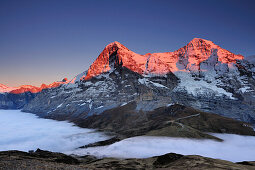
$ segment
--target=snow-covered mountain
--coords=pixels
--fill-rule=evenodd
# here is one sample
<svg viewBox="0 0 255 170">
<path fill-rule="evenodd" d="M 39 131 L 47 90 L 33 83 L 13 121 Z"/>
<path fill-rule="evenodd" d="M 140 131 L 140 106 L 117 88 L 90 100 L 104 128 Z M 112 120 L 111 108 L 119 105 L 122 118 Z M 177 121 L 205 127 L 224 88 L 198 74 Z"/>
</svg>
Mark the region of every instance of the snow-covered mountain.
<svg viewBox="0 0 255 170">
<path fill-rule="evenodd" d="M 254 105 L 255 103 L 255 88 L 254 65 L 245 60 L 243 56 L 234 54 L 207 40 L 195 38 L 185 46 L 173 52 L 145 54 L 145 55 L 136 54 L 118 42 L 114 42 L 106 46 L 105 48 L 88 70 L 80 74 L 68 83 L 58 88 L 46 90 L 41 93 L 32 101 L 25 106 L 24 111 L 33 112 L 46 117 L 51 117 L 61 119 L 79 118 L 86 117 L 92 114 L 99 114 L 104 110 L 122 105 L 132 101 L 137 101 L 137 110 L 151 110 L 155 108 L 173 103 L 180 103 L 206 111 L 214 112 L 229 117 L 255 123 Z"/>
<path fill-rule="evenodd" d="M 96 76 L 109 71 L 114 67 L 109 64 L 112 59 L 118 64 L 146 77 L 151 76 L 163 76 L 171 72 L 181 79 L 186 79 L 180 85 L 180 87 L 184 88 L 193 94 L 202 87 L 208 88 L 225 95 L 232 97 L 232 94 L 222 89 L 218 88 L 222 83 L 216 79 L 223 75 L 231 73 L 234 74 L 238 69 L 236 61 L 245 58 L 241 55 L 236 55 L 222 48 L 210 41 L 202 39 L 196 38 L 185 46 L 174 52 L 158 53 L 140 55 L 133 52 L 118 42 L 114 42 L 108 45 L 99 56 L 84 75 L 79 79 L 88 80 Z M 201 79 L 201 78 L 210 84 L 201 82 L 197 83 L 189 76 L 197 76 L 196 80 Z M 244 92 L 250 87 L 244 86 L 240 90 Z"/>
<path fill-rule="evenodd" d="M 172 52 L 147 54 L 143 55 L 136 54 L 118 42 L 114 42 L 108 45 L 99 56 L 91 66 L 88 70 L 87 75 L 83 78 L 86 80 L 98 75 L 111 69 L 111 65 L 109 63 L 110 60 L 114 60 L 130 70 L 144 75 L 148 74 L 157 75 L 164 75 L 170 72 L 186 71 L 202 71 L 207 70 L 212 68 L 206 67 L 204 62 L 208 63 L 212 66 L 214 64 L 219 64 L 218 69 L 223 69 L 227 66 L 231 67 L 232 65 L 236 63 L 236 60 L 242 60 L 244 57 L 241 55 L 236 55 L 228 51 L 223 49 L 212 42 L 204 39 L 194 38 L 190 43 L 176 51 Z M 116 58 L 110 58 L 115 52 L 116 54 Z M 202 68 L 199 67 L 202 63 Z"/>
</svg>

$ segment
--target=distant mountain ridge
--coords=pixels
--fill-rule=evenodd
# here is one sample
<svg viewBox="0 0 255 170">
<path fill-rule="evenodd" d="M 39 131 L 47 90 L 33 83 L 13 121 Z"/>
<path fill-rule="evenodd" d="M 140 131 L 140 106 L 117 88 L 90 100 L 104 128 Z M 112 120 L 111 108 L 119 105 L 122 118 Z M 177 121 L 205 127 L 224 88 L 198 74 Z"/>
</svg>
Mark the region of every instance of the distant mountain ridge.
<svg viewBox="0 0 255 170">
<path fill-rule="evenodd" d="M 48 85 L 44 84 L 43 83 L 40 87 L 29 85 L 23 85 L 16 87 L 9 87 L 3 84 L 0 84 L 0 93 L 7 93 L 18 94 L 27 92 L 36 93 L 40 92 L 44 89 L 53 88 L 55 88 L 63 84 L 65 84 L 69 83 L 68 79 L 66 78 L 65 78 L 61 81 L 54 82 Z"/>
<path fill-rule="evenodd" d="M 24 105 L 31 101 L 35 96 L 43 90 L 49 89 L 56 88 L 64 84 L 66 84 L 70 82 L 66 78 L 61 81 L 54 82 L 48 85 L 44 84 L 43 84 L 39 87 L 34 86 L 30 85 L 22 85 L 18 87 L 9 87 L 5 85 L 1 84 L 0 85 L 0 109 L 20 109 L 24 107 Z"/>
<path fill-rule="evenodd" d="M 16 88 L 5 86 L 7 85 L 1 84 L 0 85 L 0 93 L 10 92 L 11 91 L 15 89 Z"/>
</svg>

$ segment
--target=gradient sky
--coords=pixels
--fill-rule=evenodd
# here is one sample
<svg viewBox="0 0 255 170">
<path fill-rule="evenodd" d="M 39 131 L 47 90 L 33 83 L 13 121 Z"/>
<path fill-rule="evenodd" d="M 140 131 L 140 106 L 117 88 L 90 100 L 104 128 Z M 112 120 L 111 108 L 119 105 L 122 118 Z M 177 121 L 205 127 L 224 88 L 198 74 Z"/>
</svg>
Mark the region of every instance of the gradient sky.
<svg viewBox="0 0 255 170">
<path fill-rule="evenodd" d="M 101 52 L 107 44 L 114 41 L 118 41 L 133 51 L 142 54 L 148 53 L 173 51 L 185 45 L 191 40 L 196 37 L 207 39 L 212 41 L 229 51 L 247 56 L 255 54 L 255 0 L 156 0 L 64 0 L 0 0 L 0 83 L 12 86 L 17 86 L 23 84 L 39 85 L 42 83 L 50 83 L 54 81 L 61 80 L 65 77 L 72 78 L 79 73 L 85 71 Z"/>
</svg>

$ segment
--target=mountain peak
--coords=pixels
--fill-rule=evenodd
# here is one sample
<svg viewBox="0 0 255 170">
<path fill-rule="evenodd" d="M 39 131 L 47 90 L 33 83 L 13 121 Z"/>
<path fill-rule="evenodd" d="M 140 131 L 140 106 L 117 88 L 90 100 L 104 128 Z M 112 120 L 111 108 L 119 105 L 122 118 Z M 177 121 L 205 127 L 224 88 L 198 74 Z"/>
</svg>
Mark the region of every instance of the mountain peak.
<svg viewBox="0 0 255 170">
<path fill-rule="evenodd" d="M 115 41 L 111 43 L 106 46 L 106 47 L 117 46 L 121 46 L 122 44 L 117 41 Z"/>
<path fill-rule="evenodd" d="M 114 41 L 106 46 L 102 52 L 98 57 L 93 63 L 88 70 L 87 74 L 81 77 L 80 79 L 83 80 L 83 79 L 87 80 L 102 73 L 106 72 L 110 70 L 111 70 L 111 66 L 112 62 L 115 62 L 115 60 L 118 60 L 117 63 L 121 63 L 119 62 L 126 59 L 129 61 L 131 56 L 131 59 L 134 53 L 135 55 L 135 53 L 131 51 L 126 47 L 120 43 L 116 41 Z M 130 63 L 130 64 L 135 65 L 134 63 Z"/>
<path fill-rule="evenodd" d="M 0 93 L 8 92 L 9 91 L 14 89 L 11 87 L 9 87 L 5 85 L 0 83 Z"/>
<path fill-rule="evenodd" d="M 200 38 L 194 38 L 190 41 L 192 42 L 196 42 L 200 41 L 201 42 L 214 43 L 212 41 Z"/>
<path fill-rule="evenodd" d="M 188 44 L 187 46 L 193 46 L 200 47 L 202 46 L 212 48 L 216 48 L 220 47 L 212 42 L 212 41 L 200 38 L 193 38 Z"/>
<path fill-rule="evenodd" d="M 114 50 L 123 49 L 130 50 L 122 44 L 117 41 L 115 41 L 111 43 L 106 46 L 105 49 L 108 49 L 110 51 Z"/>
<path fill-rule="evenodd" d="M 0 83 L 0 88 L 7 88 L 9 87 L 5 85 Z"/>
</svg>

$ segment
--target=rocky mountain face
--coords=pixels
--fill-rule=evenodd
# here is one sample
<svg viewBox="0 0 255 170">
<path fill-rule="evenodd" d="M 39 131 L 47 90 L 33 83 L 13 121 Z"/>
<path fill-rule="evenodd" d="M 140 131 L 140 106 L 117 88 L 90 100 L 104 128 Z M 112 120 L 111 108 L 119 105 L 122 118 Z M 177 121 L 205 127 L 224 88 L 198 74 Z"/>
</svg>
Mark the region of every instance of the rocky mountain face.
<svg viewBox="0 0 255 170">
<path fill-rule="evenodd" d="M 114 42 L 105 47 L 105 48 L 88 70 L 80 74 L 68 83 L 57 88 L 51 89 L 47 89 L 38 94 L 35 98 L 24 107 L 23 111 L 35 113 L 43 117 L 49 117 L 57 119 L 70 119 L 79 118 L 83 119 L 95 114 L 99 114 L 106 110 L 118 107 L 132 101 L 137 103 L 136 110 L 149 111 L 159 107 L 174 103 L 178 103 L 205 111 L 215 113 L 255 124 L 255 91 L 255 66 L 240 55 L 236 55 L 207 40 L 195 38 L 185 46 L 173 52 L 159 53 L 140 55 L 133 52 L 118 42 Z"/>
<path fill-rule="evenodd" d="M 43 84 L 39 87 L 34 86 L 30 85 L 24 85 L 17 87 L 9 87 L 5 85 L 1 84 L 0 85 L 0 109 L 20 109 L 24 107 L 24 105 L 28 104 L 35 96 L 43 90 L 48 89 L 59 87 L 60 85 L 68 83 L 69 82 L 66 78 L 61 81 L 50 84 L 49 85 Z"/>
<path fill-rule="evenodd" d="M 77 83 L 59 87 L 59 88 L 42 91 L 37 97 L 24 107 L 24 111 L 32 112 L 38 114 L 43 117 L 48 117 L 60 119 L 69 119 L 78 117 L 81 118 L 85 118 L 91 115 L 101 113 L 105 110 L 120 106 L 130 101 L 137 101 L 138 103 L 137 109 L 151 110 L 160 106 L 169 104 L 171 100 L 170 95 L 171 90 L 177 85 L 178 78 L 172 74 L 169 74 L 164 77 L 156 77 L 145 79 L 143 76 L 124 67 L 117 67 L 110 72 L 103 73 L 98 76 L 94 77 L 89 80 L 81 81 Z"/>
<path fill-rule="evenodd" d="M 33 99 L 36 95 L 36 93 L 26 92 L 24 93 L 17 94 L 9 93 L 0 93 L 0 109 L 22 109 L 24 106 L 26 104 Z"/>
</svg>

